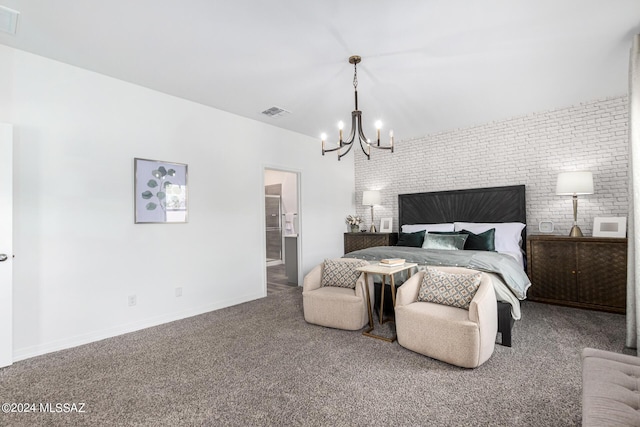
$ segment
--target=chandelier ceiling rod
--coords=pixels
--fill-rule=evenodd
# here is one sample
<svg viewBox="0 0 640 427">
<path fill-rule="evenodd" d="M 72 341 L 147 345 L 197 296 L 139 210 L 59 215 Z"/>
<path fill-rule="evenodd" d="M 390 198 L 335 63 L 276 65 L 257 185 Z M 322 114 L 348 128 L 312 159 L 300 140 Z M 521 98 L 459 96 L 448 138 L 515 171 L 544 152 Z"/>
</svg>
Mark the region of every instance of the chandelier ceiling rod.
<svg viewBox="0 0 640 427">
<path fill-rule="evenodd" d="M 357 76 L 357 64 L 361 62 L 361 56 L 354 55 L 349 58 L 349 63 L 354 65 L 354 77 L 353 81 L 354 91 L 355 108 L 351 114 L 352 118 L 351 129 L 347 141 L 343 140 L 343 130 L 344 124 L 341 120 L 338 124 L 339 132 L 339 143 L 337 147 L 329 149 L 325 148 L 326 133 L 321 135 L 322 143 L 322 156 L 327 152 L 338 151 L 338 161 L 349 152 L 354 145 L 353 143 L 357 135 L 362 151 L 366 155 L 368 160 L 370 160 L 371 147 L 378 149 L 391 150 L 392 154 L 394 151 L 394 145 L 393 130 L 389 134 L 391 143 L 387 146 L 380 146 L 380 130 L 383 124 L 379 121 L 376 121 L 377 144 L 373 144 L 365 137 L 362 127 L 362 113 L 358 108 L 358 98 L 357 87 L 358 83 Z M 346 151 L 340 152 L 343 147 L 347 147 Z"/>
</svg>

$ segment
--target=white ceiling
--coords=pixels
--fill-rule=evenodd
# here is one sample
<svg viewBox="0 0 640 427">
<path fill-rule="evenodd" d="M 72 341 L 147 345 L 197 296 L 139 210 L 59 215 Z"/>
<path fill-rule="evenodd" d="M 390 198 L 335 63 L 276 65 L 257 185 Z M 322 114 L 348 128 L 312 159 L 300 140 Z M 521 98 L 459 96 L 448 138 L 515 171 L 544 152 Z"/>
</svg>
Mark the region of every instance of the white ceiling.
<svg viewBox="0 0 640 427">
<path fill-rule="evenodd" d="M 358 69 L 359 102 L 367 134 L 374 135 L 373 121 L 381 118 L 387 130 L 392 127 L 398 140 L 575 104 L 589 100 L 626 94 L 629 50 L 633 35 L 640 32 L 640 0 L 315 0 L 108 0 L 0 0 L 0 5 L 20 11 L 16 36 L 0 32 L 0 43 L 317 138 L 323 131 L 337 139 L 337 120 L 349 122 L 353 103 L 353 66 L 346 61 L 354 53 L 364 58 Z M 290 111 L 289 116 L 273 119 L 260 112 L 275 105 Z"/>
</svg>

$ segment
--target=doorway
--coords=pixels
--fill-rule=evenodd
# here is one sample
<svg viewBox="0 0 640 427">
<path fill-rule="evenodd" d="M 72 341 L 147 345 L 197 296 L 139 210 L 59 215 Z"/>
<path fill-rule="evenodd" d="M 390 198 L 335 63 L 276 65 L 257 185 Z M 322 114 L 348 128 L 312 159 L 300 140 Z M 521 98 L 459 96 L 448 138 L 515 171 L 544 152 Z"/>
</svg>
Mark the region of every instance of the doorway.
<svg viewBox="0 0 640 427">
<path fill-rule="evenodd" d="M 300 231 L 299 214 L 299 181 L 297 172 L 266 168 L 264 171 L 265 241 L 267 296 L 276 293 L 298 286 L 298 270 Z"/>
</svg>

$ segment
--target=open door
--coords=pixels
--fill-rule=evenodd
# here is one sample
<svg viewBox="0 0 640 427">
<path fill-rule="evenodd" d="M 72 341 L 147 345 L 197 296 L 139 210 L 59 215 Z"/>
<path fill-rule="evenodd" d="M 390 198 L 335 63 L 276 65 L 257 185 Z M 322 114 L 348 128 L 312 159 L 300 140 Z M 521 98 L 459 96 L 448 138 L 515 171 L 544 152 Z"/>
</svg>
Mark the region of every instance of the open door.
<svg viewBox="0 0 640 427">
<path fill-rule="evenodd" d="M 12 171 L 13 163 L 13 126 L 0 123 L 0 367 L 11 365 L 13 361 L 12 286 L 13 288 L 12 275 L 13 253 L 12 241 L 13 229 L 12 223 L 13 211 L 13 175 Z"/>
</svg>

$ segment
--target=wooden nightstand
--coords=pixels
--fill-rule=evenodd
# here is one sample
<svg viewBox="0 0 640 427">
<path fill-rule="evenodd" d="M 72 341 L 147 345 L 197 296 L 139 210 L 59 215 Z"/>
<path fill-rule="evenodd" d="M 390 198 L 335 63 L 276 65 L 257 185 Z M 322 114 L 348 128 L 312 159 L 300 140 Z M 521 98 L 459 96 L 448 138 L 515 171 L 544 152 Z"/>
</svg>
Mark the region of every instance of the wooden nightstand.
<svg viewBox="0 0 640 427">
<path fill-rule="evenodd" d="M 398 238 L 398 233 L 381 233 L 360 232 L 356 233 L 344 233 L 344 254 L 358 250 L 376 246 L 392 246 L 396 245 Z"/>
<path fill-rule="evenodd" d="M 527 238 L 527 252 L 528 274 L 532 284 L 528 292 L 528 300 L 620 313 L 626 313 L 627 238 L 570 237 L 545 235 L 534 235 Z"/>
</svg>

